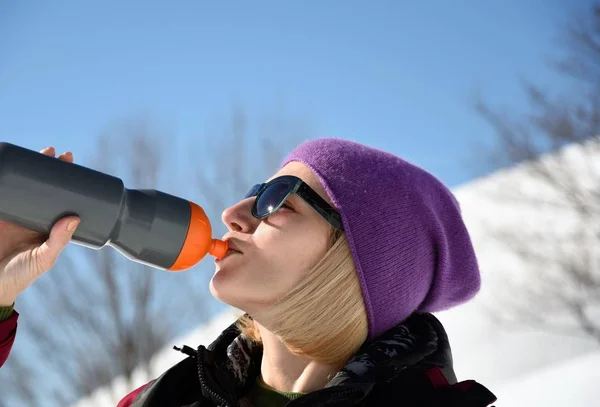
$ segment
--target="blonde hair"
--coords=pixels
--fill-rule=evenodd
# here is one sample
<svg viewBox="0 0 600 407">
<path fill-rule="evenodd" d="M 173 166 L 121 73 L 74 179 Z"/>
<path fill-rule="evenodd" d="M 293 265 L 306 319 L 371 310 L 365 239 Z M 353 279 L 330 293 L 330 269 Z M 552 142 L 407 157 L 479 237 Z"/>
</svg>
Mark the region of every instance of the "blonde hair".
<svg viewBox="0 0 600 407">
<path fill-rule="evenodd" d="M 340 232 L 333 231 L 331 246 L 321 261 L 307 273 L 307 277 L 301 283 L 269 309 L 265 315 L 270 324 L 267 328 L 279 338 L 293 354 L 305 356 L 312 360 L 332 365 L 341 368 L 366 340 L 368 332 L 368 323 L 359 280 L 345 235 Z M 246 314 L 238 319 L 237 326 L 243 333 L 256 342 L 261 343 L 260 334 L 251 317 Z"/>
</svg>

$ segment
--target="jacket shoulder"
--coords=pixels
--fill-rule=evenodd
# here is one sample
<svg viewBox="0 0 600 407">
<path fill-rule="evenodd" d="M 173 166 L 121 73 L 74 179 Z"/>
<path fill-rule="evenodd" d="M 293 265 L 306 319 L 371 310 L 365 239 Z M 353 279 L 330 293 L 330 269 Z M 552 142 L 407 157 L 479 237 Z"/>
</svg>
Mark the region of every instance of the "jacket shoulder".
<svg viewBox="0 0 600 407">
<path fill-rule="evenodd" d="M 396 406 L 400 405 L 408 407 L 417 406 L 442 407 L 488 407 L 497 400 L 496 396 L 483 385 L 473 380 L 467 380 L 451 384 L 447 380 L 441 368 L 434 367 L 425 369 L 412 368 L 394 372 L 378 379 L 367 401 L 367 406 Z"/>
</svg>

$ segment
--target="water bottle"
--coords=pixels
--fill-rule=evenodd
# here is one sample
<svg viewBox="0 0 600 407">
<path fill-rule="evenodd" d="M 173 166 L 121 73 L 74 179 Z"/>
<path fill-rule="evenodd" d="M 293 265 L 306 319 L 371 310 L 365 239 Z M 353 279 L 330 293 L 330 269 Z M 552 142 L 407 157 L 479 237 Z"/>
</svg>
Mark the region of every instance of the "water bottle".
<svg viewBox="0 0 600 407">
<path fill-rule="evenodd" d="M 203 209 L 193 202 L 154 189 L 126 189 L 121 179 L 77 164 L 65 162 L 25 148 L 4 142 L 0 144 L 0 220 L 12 223 L 43 234 L 48 234 L 55 222 L 65 216 L 76 215 L 82 220 L 72 239 L 74 243 L 97 250 L 109 245 L 131 260 L 167 271 L 181 271 L 196 265 L 208 254 L 218 258 L 224 256 L 228 249 L 227 242 L 213 238 L 211 225 Z"/>
</svg>

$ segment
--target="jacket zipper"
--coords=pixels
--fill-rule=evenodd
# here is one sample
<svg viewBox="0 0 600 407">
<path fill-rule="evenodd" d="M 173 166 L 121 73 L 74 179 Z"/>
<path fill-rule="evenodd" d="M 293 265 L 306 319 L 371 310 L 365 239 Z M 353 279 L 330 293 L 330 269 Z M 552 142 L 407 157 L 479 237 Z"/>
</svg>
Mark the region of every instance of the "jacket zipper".
<svg viewBox="0 0 600 407">
<path fill-rule="evenodd" d="M 231 407 L 231 404 L 227 400 L 217 393 L 208 387 L 204 379 L 203 374 L 203 364 L 202 359 L 199 350 L 196 355 L 197 360 L 198 364 L 198 376 L 202 389 L 207 391 L 214 399 L 219 401 L 222 405 L 222 407 Z"/>
<path fill-rule="evenodd" d="M 231 405 L 226 399 L 216 392 L 209 388 L 204 379 L 203 370 L 203 363 L 202 358 L 200 353 L 200 349 L 205 347 L 201 346 L 196 350 L 184 345 L 182 348 L 174 347 L 174 349 L 195 357 L 196 357 L 198 366 L 198 375 L 199 381 L 203 390 L 207 391 L 213 398 L 221 403 L 223 407 L 231 407 Z M 335 392 L 330 393 L 327 397 L 328 399 L 332 397 L 341 396 L 353 393 L 357 391 L 356 389 L 346 389 Z M 291 401 L 291 402 L 285 405 L 292 407 L 295 405 L 295 401 Z M 298 398 L 298 402 L 302 401 Z M 299 403 L 300 406 L 303 403 Z"/>
</svg>

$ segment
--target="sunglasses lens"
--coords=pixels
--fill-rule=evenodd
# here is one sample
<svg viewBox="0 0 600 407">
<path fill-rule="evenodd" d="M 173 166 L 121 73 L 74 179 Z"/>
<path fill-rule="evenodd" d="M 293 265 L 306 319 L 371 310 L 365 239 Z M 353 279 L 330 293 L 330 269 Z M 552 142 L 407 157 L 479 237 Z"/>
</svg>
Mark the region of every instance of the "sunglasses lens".
<svg viewBox="0 0 600 407">
<path fill-rule="evenodd" d="M 287 196 L 290 191 L 292 186 L 289 182 L 282 180 L 271 185 L 264 190 L 257 200 L 255 205 L 256 211 L 256 215 L 260 217 L 272 214 L 279 206 Z"/>
</svg>

